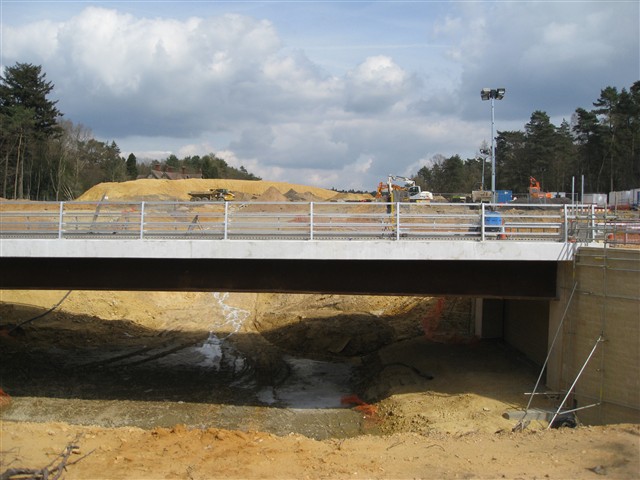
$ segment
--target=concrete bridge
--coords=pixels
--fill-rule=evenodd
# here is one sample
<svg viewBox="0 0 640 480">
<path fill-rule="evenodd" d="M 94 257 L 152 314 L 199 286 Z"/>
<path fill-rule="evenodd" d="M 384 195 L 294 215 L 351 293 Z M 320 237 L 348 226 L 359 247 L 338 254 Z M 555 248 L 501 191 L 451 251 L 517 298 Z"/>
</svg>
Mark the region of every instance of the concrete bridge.
<svg viewBox="0 0 640 480">
<path fill-rule="evenodd" d="M 191 291 L 318 292 L 349 294 L 466 295 L 478 297 L 520 298 L 555 298 L 556 294 L 557 264 L 572 260 L 579 246 L 595 242 L 593 210 L 581 206 L 421 204 L 346 203 L 312 203 L 90 202 L 32 203 L 6 202 L 0 205 L 0 289 L 171 290 Z"/>
<path fill-rule="evenodd" d="M 546 364 L 546 385 L 552 392 L 575 386 L 575 403 L 580 409 L 600 405 L 598 409 L 585 410 L 593 423 L 638 421 L 638 305 L 638 250 L 604 248 L 629 239 L 637 244 L 640 239 L 640 222 L 611 222 L 596 215 L 593 209 L 571 206 L 366 204 L 270 204 L 82 203 L 0 202 L 0 289 L 36 289 L 228 291 L 453 296 L 474 296 L 474 334 L 482 338 L 500 338 L 539 365 Z M 606 343 L 587 366 L 591 353 L 604 335 Z M 585 381 L 575 384 L 581 374 Z"/>
</svg>

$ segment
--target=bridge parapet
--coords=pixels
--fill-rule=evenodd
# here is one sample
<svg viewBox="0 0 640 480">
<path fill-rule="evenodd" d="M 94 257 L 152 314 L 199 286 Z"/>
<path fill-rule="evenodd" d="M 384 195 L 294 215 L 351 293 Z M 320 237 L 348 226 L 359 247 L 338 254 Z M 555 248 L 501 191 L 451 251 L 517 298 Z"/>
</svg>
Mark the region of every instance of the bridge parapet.
<svg viewBox="0 0 640 480">
<path fill-rule="evenodd" d="M 525 205 L 381 203 L 297 202 L 29 202 L 5 201 L 0 204 L 0 238 L 119 239 L 300 240 L 453 241 L 478 241 L 573 242 L 591 243 L 606 238 L 605 226 L 598 218 L 592 206 L 574 205 Z"/>
<path fill-rule="evenodd" d="M 600 222 L 593 208 L 580 206 L 341 203 L 86 202 L 53 203 L 1 201 L 0 212 L 0 289 L 172 290 L 189 291 L 228 291 L 412 295 L 438 294 L 509 298 L 554 298 L 556 294 L 556 271 L 558 262 L 571 261 L 580 246 L 610 238 L 609 224 Z"/>
</svg>

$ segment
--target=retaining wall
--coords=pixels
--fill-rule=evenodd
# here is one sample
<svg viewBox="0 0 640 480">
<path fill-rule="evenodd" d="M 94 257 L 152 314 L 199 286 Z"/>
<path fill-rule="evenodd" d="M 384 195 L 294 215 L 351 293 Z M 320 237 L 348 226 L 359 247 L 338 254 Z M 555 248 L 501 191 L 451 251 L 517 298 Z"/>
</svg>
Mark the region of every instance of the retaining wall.
<svg viewBox="0 0 640 480">
<path fill-rule="evenodd" d="M 594 404 L 601 405 L 578 411 L 578 416 L 584 424 L 598 424 L 629 422 L 640 423 L 640 250 L 583 247 L 579 251 L 574 262 L 559 263 L 558 282 L 558 300 L 550 302 L 549 314 L 549 346 L 558 332 L 556 343 L 551 352 L 546 379 L 547 387 L 553 391 L 567 391 L 583 369 L 575 386 L 575 395 L 569 398 L 569 407 L 579 408 Z"/>
</svg>

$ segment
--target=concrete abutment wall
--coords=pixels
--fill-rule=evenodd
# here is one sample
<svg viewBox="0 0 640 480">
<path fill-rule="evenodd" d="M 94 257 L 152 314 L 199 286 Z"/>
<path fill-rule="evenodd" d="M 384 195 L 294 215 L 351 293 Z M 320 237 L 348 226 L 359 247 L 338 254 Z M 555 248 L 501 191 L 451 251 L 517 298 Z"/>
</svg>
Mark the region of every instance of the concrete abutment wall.
<svg viewBox="0 0 640 480">
<path fill-rule="evenodd" d="M 577 408 L 600 404 L 578 411 L 579 419 L 585 424 L 600 424 L 629 422 L 640 423 L 640 250 L 582 247 L 578 253 L 574 262 L 558 262 L 557 299 L 551 300 L 480 299 L 476 305 L 476 332 L 483 338 L 501 338 L 541 367 L 550 352 L 543 385 L 537 391 L 567 392 L 578 376 L 573 395 L 568 398 L 565 408 Z"/>
<path fill-rule="evenodd" d="M 569 398 L 571 405 L 579 408 L 594 404 L 601 405 L 579 411 L 579 416 L 584 423 L 599 424 L 629 422 L 640 423 L 640 250 L 601 248 L 581 248 L 574 262 L 561 264 L 558 274 L 559 300 L 551 302 L 549 321 L 549 345 L 559 330 L 558 338 L 551 353 L 547 374 L 547 385 L 551 390 L 567 391 L 584 367 L 575 387 L 575 395 Z"/>
</svg>

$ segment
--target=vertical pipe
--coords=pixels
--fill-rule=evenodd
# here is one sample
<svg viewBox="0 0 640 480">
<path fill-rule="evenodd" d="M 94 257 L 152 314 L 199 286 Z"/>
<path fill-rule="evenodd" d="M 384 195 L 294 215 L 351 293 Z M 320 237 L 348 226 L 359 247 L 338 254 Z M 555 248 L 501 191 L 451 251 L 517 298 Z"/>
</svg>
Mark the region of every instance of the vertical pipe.
<svg viewBox="0 0 640 480">
<path fill-rule="evenodd" d="M 492 93 L 491 98 L 491 149 L 492 171 L 492 203 L 496 203 L 496 164 L 495 149 L 495 127 L 494 104 L 494 96 Z"/>
<path fill-rule="evenodd" d="M 400 239 L 400 202 L 396 203 L 396 240 Z"/>
<path fill-rule="evenodd" d="M 314 203 L 310 201 L 309 223 L 310 231 L 310 240 L 314 240 Z"/>
</svg>

